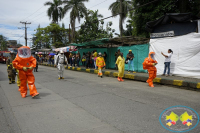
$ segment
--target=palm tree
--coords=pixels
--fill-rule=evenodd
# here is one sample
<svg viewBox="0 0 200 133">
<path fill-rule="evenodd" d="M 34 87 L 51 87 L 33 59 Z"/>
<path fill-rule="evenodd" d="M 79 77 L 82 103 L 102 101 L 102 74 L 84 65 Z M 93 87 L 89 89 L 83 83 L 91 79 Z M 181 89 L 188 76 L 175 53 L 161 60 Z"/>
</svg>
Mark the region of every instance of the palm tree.
<svg viewBox="0 0 200 133">
<path fill-rule="evenodd" d="M 64 8 L 63 9 L 63 18 L 65 13 L 66 14 L 69 10 L 71 10 L 70 15 L 70 21 L 72 28 L 72 40 L 76 39 L 75 38 L 75 22 L 77 18 L 79 23 L 80 23 L 80 19 L 83 18 L 83 14 L 85 16 L 87 16 L 87 9 L 84 4 L 84 2 L 88 2 L 90 0 L 63 0 L 63 4 L 65 4 Z"/>
<path fill-rule="evenodd" d="M 62 15 L 62 11 L 63 11 L 62 7 L 59 7 L 62 5 L 62 1 L 60 0 L 53 0 L 53 2 L 49 1 L 44 4 L 46 7 L 46 5 L 50 6 L 47 11 L 47 14 L 49 17 L 50 20 L 52 17 L 52 22 L 55 23 L 57 23 L 60 18 L 61 21 Z"/>
<path fill-rule="evenodd" d="M 129 10 L 133 8 L 133 1 L 129 0 L 122 0 L 122 15 L 120 17 L 119 23 L 120 35 L 122 35 L 123 31 L 123 26 L 122 24 L 126 18 L 129 12 Z M 115 0 L 117 1 L 113 3 L 109 6 L 109 10 L 111 10 L 112 15 L 116 15 L 116 16 L 113 17 L 115 17 L 118 15 L 116 14 L 120 14 L 121 13 L 120 8 L 120 0 Z"/>
</svg>

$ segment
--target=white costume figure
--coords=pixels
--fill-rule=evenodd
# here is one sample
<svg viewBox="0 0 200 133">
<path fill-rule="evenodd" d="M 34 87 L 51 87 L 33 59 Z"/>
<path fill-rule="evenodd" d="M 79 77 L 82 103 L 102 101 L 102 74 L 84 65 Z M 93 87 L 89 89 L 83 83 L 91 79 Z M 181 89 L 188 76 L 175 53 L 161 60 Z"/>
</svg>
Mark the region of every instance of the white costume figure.
<svg viewBox="0 0 200 133">
<path fill-rule="evenodd" d="M 65 64 L 65 61 L 68 66 L 68 62 L 66 57 L 65 56 L 63 51 L 61 49 L 60 54 L 57 55 L 56 63 L 58 71 L 58 79 L 64 79 L 63 75 L 64 69 L 64 62 Z"/>
</svg>

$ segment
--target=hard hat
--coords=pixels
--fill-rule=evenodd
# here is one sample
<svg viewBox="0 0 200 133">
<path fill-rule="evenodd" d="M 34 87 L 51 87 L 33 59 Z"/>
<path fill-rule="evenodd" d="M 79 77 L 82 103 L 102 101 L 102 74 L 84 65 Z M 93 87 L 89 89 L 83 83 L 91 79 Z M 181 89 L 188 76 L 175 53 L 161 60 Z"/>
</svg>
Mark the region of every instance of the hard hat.
<svg viewBox="0 0 200 133">
<path fill-rule="evenodd" d="M 10 50 L 10 54 L 13 54 L 15 52 L 11 51 Z"/>
<path fill-rule="evenodd" d="M 133 50 L 129 50 L 129 52 L 131 51 Z"/>
<path fill-rule="evenodd" d="M 102 55 L 100 51 L 99 53 L 97 54 L 101 56 Z"/>
<path fill-rule="evenodd" d="M 63 50 L 60 50 L 61 55 L 63 52 L 64 54 Z"/>
</svg>

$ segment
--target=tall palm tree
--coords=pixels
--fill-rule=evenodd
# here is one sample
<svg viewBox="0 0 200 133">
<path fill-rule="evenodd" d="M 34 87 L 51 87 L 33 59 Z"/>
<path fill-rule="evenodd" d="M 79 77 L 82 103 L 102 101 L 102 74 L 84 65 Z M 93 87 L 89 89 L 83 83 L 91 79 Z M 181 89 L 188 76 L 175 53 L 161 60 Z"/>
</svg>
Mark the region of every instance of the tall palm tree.
<svg viewBox="0 0 200 133">
<path fill-rule="evenodd" d="M 129 12 L 129 10 L 133 8 L 133 0 L 132 1 L 130 0 L 122 0 L 122 15 L 120 17 L 119 22 L 120 36 L 123 32 L 123 25 L 122 25 L 127 16 Z M 117 14 L 121 13 L 120 8 L 120 0 L 115 0 L 117 1 L 113 3 L 109 6 L 109 10 L 111 10 L 112 15 L 116 15 L 116 16 L 113 17 L 116 17 L 118 15 Z"/>
<path fill-rule="evenodd" d="M 53 0 L 53 2 L 49 1 L 44 4 L 46 7 L 47 5 L 50 6 L 47 11 L 47 14 L 49 17 L 50 20 L 52 17 L 52 22 L 55 23 L 57 23 L 60 18 L 61 21 L 62 15 L 63 10 L 61 6 L 62 5 L 62 1 L 60 0 Z"/>
<path fill-rule="evenodd" d="M 66 14 L 69 10 L 71 10 L 70 15 L 70 21 L 72 28 L 72 40 L 76 39 L 75 38 L 75 23 L 77 18 L 79 23 L 80 23 L 80 19 L 83 18 L 83 14 L 85 16 L 87 16 L 87 9 L 84 4 L 84 2 L 88 2 L 90 0 L 63 0 L 63 4 L 65 4 L 64 8 L 63 9 L 63 18 L 65 13 Z"/>
</svg>

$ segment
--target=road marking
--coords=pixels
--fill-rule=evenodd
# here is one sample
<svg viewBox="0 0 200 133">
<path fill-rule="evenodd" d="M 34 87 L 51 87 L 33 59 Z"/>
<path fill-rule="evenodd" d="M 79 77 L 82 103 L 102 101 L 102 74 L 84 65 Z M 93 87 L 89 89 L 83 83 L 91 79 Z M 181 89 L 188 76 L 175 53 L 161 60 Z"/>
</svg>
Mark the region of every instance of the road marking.
<svg viewBox="0 0 200 133">
<path fill-rule="evenodd" d="M 155 82 L 160 83 L 161 79 L 162 78 L 156 78 L 152 81 Z"/>
<path fill-rule="evenodd" d="M 183 80 L 174 80 L 173 83 L 173 85 L 179 86 L 183 86 L 182 85 Z"/>
<path fill-rule="evenodd" d="M 114 72 L 113 75 L 114 77 L 118 77 L 118 73 L 116 72 Z"/>
<path fill-rule="evenodd" d="M 129 74 L 125 74 L 125 78 L 130 79 L 134 79 L 134 76 L 136 75 Z"/>
<path fill-rule="evenodd" d="M 200 89 L 200 82 L 198 83 L 197 84 L 197 88 Z"/>
<path fill-rule="evenodd" d="M 90 73 L 90 69 L 85 69 L 87 70 L 85 71 Z"/>
<path fill-rule="evenodd" d="M 110 74 L 110 71 L 105 71 L 104 75 L 105 74 L 107 76 L 111 75 Z"/>
<path fill-rule="evenodd" d="M 80 71 L 81 69 L 82 68 L 77 68 L 77 71 Z"/>
</svg>

